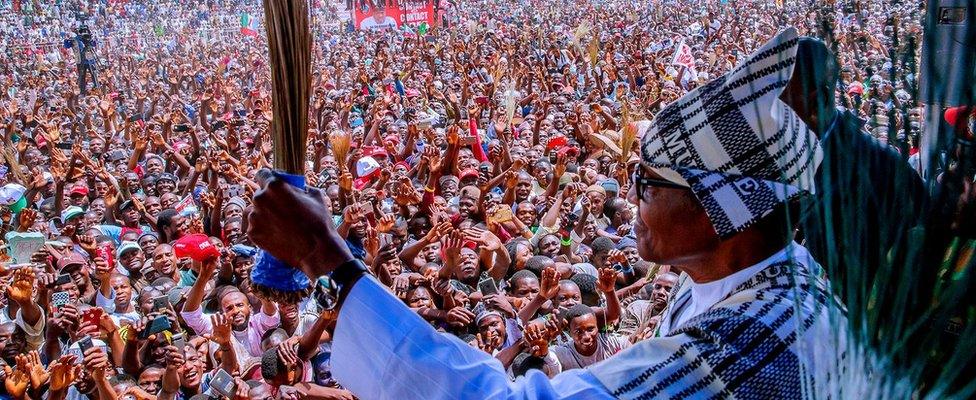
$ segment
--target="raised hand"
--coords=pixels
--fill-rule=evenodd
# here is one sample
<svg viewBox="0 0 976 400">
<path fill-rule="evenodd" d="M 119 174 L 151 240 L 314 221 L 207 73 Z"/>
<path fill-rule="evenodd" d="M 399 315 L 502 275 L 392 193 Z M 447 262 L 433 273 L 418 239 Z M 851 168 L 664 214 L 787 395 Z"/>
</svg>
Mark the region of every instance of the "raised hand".
<svg viewBox="0 0 976 400">
<path fill-rule="evenodd" d="M 22 268 L 15 271 L 13 277 L 13 282 L 7 290 L 8 299 L 19 304 L 30 304 L 34 302 L 33 296 L 33 292 L 35 284 L 35 273 L 33 268 Z"/>
<path fill-rule="evenodd" d="M 49 381 L 50 376 L 49 372 L 45 369 L 38 352 L 34 350 L 25 355 L 26 363 L 29 372 L 28 373 L 30 377 L 31 385 L 34 389 L 38 389 Z"/>
<path fill-rule="evenodd" d="M 527 345 L 526 347 L 530 350 L 533 356 L 540 357 L 545 357 L 548 353 L 548 344 L 549 340 L 548 331 L 544 325 L 538 324 L 529 324 L 524 331 L 524 339 Z"/>
<path fill-rule="evenodd" d="M 110 265 L 107 261 L 101 257 L 97 257 L 94 259 L 95 269 L 94 274 L 97 279 L 103 284 L 108 284 L 108 281 L 115 266 Z"/>
<path fill-rule="evenodd" d="M 464 237 L 465 239 L 473 241 L 481 245 L 483 250 L 490 251 L 494 251 L 500 249 L 502 245 L 501 240 L 494 234 L 487 230 L 479 228 L 469 228 L 463 231 Z"/>
<path fill-rule="evenodd" d="M 230 319 L 226 315 L 219 313 L 211 316 L 211 321 L 213 328 L 212 333 L 208 336 L 204 336 L 223 347 L 231 345 L 231 334 L 232 324 Z"/>
<path fill-rule="evenodd" d="M 38 214 L 36 210 L 29 208 L 24 208 L 18 216 L 19 227 L 19 231 L 23 232 L 28 230 L 33 226 L 35 221 Z"/>
<path fill-rule="evenodd" d="M 476 318 L 475 314 L 471 311 L 464 307 L 454 307 L 448 311 L 445 320 L 448 324 L 456 328 L 463 328 L 470 325 Z"/>
<path fill-rule="evenodd" d="M 27 389 L 30 382 L 30 378 L 28 374 L 28 368 L 24 354 L 15 356 L 16 364 L 16 368 L 12 369 L 8 366 L 4 366 L 5 378 L 5 387 L 9 395 L 15 399 L 20 399 L 24 398 Z"/>
<path fill-rule="evenodd" d="M 282 343 L 278 346 L 277 351 L 278 356 L 281 361 L 287 366 L 291 367 L 298 366 L 301 361 L 297 354 L 297 343 L 289 340 Z"/>
<path fill-rule="evenodd" d="M 554 299 L 558 293 L 559 287 L 559 283 L 556 271 L 553 267 L 546 267 L 542 272 L 542 278 L 540 282 L 540 288 L 539 295 L 547 299 Z"/>
<path fill-rule="evenodd" d="M 392 229 L 396 221 L 395 215 L 391 214 L 387 214 L 382 216 L 378 221 L 377 219 L 376 231 L 380 233 L 389 233 Z"/>
<path fill-rule="evenodd" d="M 464 242 L 464 238 L 460 231 L 455 230 L 443 237 L 441 241 L 442 249 L 448 262 L 453 265 L 457 263 L 460 257 L 460 252 Z"/>
<path fill-rule="evenodd" d="M 79 375 L 81 370 L 81 365 L 76 365 L 77 355 L 64 355 L 50 364 L 48 370 L 50 377 L 50 391 L 60 391 L 65 389 L 73 383 Z"/>
<path fill-rule="evenodd" d="M 599 270 L 599 275 L 597 285 L 598 290 L 604 293 L 611 293 L 615 291 L 615 285 L 617 277 L 617 272 L 611 268 L 603 268 Z"/>
<path fill-rule="evenodd" d="M 95 238 L 90 235 L 84 234 L 80 234 L 75 237 L 80 247 L 90 255 L 93 255 L 97 253 L 97 246 Z"/>
</svg>

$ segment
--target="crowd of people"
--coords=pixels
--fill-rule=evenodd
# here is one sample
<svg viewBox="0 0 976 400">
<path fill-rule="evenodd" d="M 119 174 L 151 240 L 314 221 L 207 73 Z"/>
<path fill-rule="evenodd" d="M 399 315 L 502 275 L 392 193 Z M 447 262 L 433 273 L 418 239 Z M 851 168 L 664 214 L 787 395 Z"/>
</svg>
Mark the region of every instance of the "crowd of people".
<svg viewBox="0 0 976 400">
<path fill-rule="evenodd" d="M 669 267 L 641 260 L 634 235 L 635 207 L 627 198 L 638 157 L 637 136 L 661 107 L 726 72 L 786 26 L 823 39 L 836 51 L 842 71 L 836 103 L 866 120 L 869 132 L 897 148 L 907 160 L 914 156 L 920 127 L 916 64 L 923 2 L 839 1 L 829 6 L 800 1 L 698 0 L 560 2 L 475 0 L 439 5 L 449 11 L 427 31 L 408 26 L 361 32 L 340 19 L 347 4 L 312 2 L 313 65 L 306 181 L 326 192 L 337 228 L 351 250 L 389 290 L 436 328 L 496 357 L 513 379 L 535 368 L 549 375 L 594 364 L 654 335 L 679 274 Z M 264 15 L 257 0 L 162 1 L 102 0 L 97 2 L 0 0 L 0 120 L 4 157 L 0 173 L 3 231 L 12 250 L 15 237 L 43 236 L 44 243 L 25 264 L 5 263 L 0 331 L 5 396 L 12 398 L 185 399 L 197 396 L 236 398 L 352 398 L 331 376 L 331 334 L 336 316 L 321 296 L 312 295 L 295 305 L 255 297 L 248 281 L 257 250 L 246 235 L 252 195 L 260 188 L 256 171 L 272 165 L 270 77 L 265 37 L 242 32 L 243 20 Z M 221 253 L 217 262 L 194 262 L 176 244 L 204 235 Z M 77 49 L 80 26 L 90 28 L 94 58 L 86 61 Z M 687 47 L 692 59 L 675 57 Z"/>
</svg>

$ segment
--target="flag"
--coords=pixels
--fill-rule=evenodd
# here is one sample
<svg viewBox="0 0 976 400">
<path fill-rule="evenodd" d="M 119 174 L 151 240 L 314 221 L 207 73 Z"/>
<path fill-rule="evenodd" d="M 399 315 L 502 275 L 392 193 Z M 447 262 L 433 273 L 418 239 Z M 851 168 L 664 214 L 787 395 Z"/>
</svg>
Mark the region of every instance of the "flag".
<svg viewBox="0 0 976 400">
<path fill-rule="evenodd" d="M 258 19 L 253 17 L 251 14 L 245 12 L 241 14 L 241 34 L 248 36 L 257 36 L 257 31 Z"/>
<path fill-rule="evenodd" d="M 424 35 L 428 32 L 429 28 L 429 27 L 426 21 L 424 21 L 419 25 L 418 30 L 418 34 L 420 35 Z"/>
</svg>

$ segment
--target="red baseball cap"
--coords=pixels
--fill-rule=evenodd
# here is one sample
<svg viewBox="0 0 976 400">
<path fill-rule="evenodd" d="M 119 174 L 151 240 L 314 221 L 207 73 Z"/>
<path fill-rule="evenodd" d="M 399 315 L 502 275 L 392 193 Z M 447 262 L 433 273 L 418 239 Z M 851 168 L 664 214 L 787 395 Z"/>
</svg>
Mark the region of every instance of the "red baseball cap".
<svg viewBox="0 0 976 400">
<path fill-rule="evenodd" d="M 73 187 L 69 193 L 69 196 L 86 196 L 89 194 L 89 190 L 86 186 L 80 185 Z"/>
<path fill-rule="evenodd" d="M 173 244 L 174 253 L 179 258 L 187 257 L 195 261 L 202 262 L 218 258 L 220 256 L 220 252 L 210 241 L 208 236 L 204 234 L 191 234 L 182 237 Z"/>
<path fill-rule="evenodd" d="M 461 171 L 459 178 L 460 179 L 462 180 L 468 177 L 472 177 L 476 178 L 480 175 L 477 169 L 472 168 L 468 168 L 463 171 Z"/>
</svg>

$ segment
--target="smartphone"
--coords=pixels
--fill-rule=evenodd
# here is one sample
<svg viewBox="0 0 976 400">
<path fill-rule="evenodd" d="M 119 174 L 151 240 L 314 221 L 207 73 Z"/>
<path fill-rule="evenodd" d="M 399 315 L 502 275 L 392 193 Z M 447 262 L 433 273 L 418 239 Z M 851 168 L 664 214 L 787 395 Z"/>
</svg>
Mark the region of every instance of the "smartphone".
<svg viewBox="0 0 976 400">
<path fill-rule="evenodd" d="M 161 315 L 152 320 L 149 327 L 143 330 L 140 334 L 140 339 L 148 339 L 152 335 L 171 329 L 171 325 L 169 319 L 165 315 Z"/>
<path fill-rule="evenodd" d="M 58 149 L 67 150 L 71 150 L 73 147 L 73 142 L 67 141 L 63 142 L 60 142 L 55 145 Z"/>
<path fill-rule="evenodd" d="M 92 339 L 90 336 L 85 336 L 78 341 L 79 348 L 81 352 L 82 356 L 83 355 L 90 349 L 94 346 Z"/>
<path fill-rule="evenodd" d="M 488 106 L 489 100 L 487 96 L 480 96 L 475 98 L 475 103 L 483 107 Z"/>
<path fill-rule="evenodd" d="M 70 283 L 72 279 L 70 275 L 65 273 L 59 275 L 52 285 L 54 287 Z"/>
<path fill-rule="evenodd" d="M 418 121 L 417 124 L 417 129 L 420 130 L 427 130 L 431 129 L 432 126 L 432 122 L 428 119 L 423 119 L 425 120 Z"/>
<path fill-rule="evenodd" d="M 88 323 L 98 327 L 100 320 L 104 314 L 103 309 L 95 307 L 94 308 L 90 308 L 82 313 L 82 317 L 81 318 L 83 323 Z"/>
<path fill-rule="evenodd" d="M 233 398 L 236 392 L 236 384 L 232 376 L 222 369 L 219 369 L 212 379 L 210 385 L 215 391 L 223 396 L 230 398 Z"/>
<path fill-rule="evenodd" d="M 187 342 L 186 341 L 184 333 L 180 332 L 173 335 L 170 339 L 170 343 L 175 347 L 182 353 L 184 350 Z"/>
<path fill-rule="evenodd" d="M 482 280 L 478 284 L 479 290 L 483 296 L 488 296 L 500 293 L 495 282 L 492 278 L 487 278 Z"/>
<path fill-rule="evenodd" d="M 158 296 L 153 299 L 153 311 L 159 311 L 165 309 L 172 308 L 168 295 L 164 295 L 162 296 Z"/>
<path fill-rule="evenodd" d="M 490 217 L 492 222 L 499 224 L 513 220 L 513 214 L 511 210 L 508 206 L 502 206 L 497 208 L 494 214 Z"/>
<path fill-rule="evenodd" d="M 173 131 L 178 133 L 183 132 L 187 132 L 191 129 L 189 129 L 189 125 L 185 124 L 178 124 L 173 127 Z"/>
<path fill-rule="evenodd" d="M 66 291 L 62 291 L 60 292 L 56 292 L 51 295 L 50 307 L 54 313 L 60 310 L 60 308 L 67 304 L 70 300 L 70 294 Z"/>
</svg>

